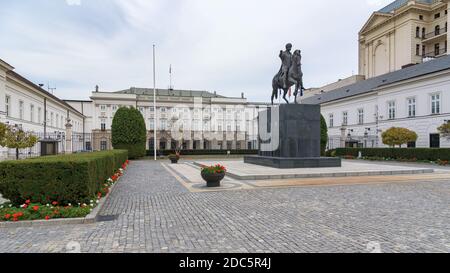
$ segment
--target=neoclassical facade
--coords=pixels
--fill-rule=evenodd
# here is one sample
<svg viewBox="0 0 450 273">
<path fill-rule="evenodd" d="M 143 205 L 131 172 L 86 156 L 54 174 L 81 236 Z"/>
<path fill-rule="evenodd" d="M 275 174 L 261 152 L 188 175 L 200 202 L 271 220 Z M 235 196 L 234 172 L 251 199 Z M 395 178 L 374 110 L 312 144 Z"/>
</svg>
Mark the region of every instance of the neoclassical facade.
<svg viewBox="0 0 450 273">
<path fill-rule="evenodd" d="M 77 147 L 66 147 L 67 131 L 67 123 L 71 124 L 70 134 L 81 133 L 83 128 L 84 116 L 79 112 L 67 103 L 53 95 L 14 71 L 13 66 L 0 59 L 0 122 L 8 124 L 12 126 L 18 126 L 39 136 L 40 139 L 47 138 L 57 139 L 60 143 L 60 151 L 70 151 L 78 149 Z M 40 150 L 38 144 L 34 148 L 21 151 L 21 155 L 25 156 L 29 154 L 39 154 Z M 6 158 L 16 153 L 0 146 L 0 158 Z"/>
<path fill-rule="evenodd" d="M 364 75 L 367 79 L 398 70 L 409 65 L 421 63 L 426 60 L 443 56 L 447 54 L 449 36 L 447 34 L 449 16 L 448 15 L 448 0 L 397 0 L 380 10 L 373 13 L 359 33 L 359 74 Z"/>
<path fill-rule="evenodd" d="M 249 103 L 243 94 L 238 98 L 226 97 L 219 95 L 215 92 L 183 90 L 170 90 L 156 89 L 156 110 L 153 104 L 153 90 L 145 88 L 133 88 L 115 92 L 101 92 L 97 90 L 93 92 L 90 101 L 66 101 L 73 107 L 86 116 L 86 131 L 92 132 L 92 140 L 87 145 L 94 150 L 104 150 L 112 148 L 111 139 L 111 125 L 116 111 L 121 107 L 136 107 L 142 114 L 147 126 L 147 149 L 153 150 L 156 145 L 158 150 L 185 149 L 190 150 L 222 150 L 258 149 L 258 125 L 257 120 L 259 111 L 264 110 L 267 104 Z M 155 130 L 157 140 L 154 142 Z"/>
</svg>

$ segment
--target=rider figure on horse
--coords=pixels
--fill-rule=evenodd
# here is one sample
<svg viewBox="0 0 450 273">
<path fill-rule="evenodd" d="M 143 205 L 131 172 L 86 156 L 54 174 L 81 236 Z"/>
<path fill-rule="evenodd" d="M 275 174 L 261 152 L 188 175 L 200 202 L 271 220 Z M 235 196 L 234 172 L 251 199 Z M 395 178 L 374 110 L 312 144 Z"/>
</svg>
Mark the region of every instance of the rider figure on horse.
<svg viewBox="0 0 450 273">
<path fill-rule="evenodd" d="M 286 50 L 284 51 L 280 51 L 280 55 L 279 56 L 282 61 L 282 64 L 279 77 L 280 81 L 280 86 L 283 86 L 283 88 L 288 88 L 289 80 L 289 71 L 292 65 L 292 58 L 293 56 L 291 52 L 292 48 L 292 44 L 290 43 L 286 45 Z"/>
</svg>

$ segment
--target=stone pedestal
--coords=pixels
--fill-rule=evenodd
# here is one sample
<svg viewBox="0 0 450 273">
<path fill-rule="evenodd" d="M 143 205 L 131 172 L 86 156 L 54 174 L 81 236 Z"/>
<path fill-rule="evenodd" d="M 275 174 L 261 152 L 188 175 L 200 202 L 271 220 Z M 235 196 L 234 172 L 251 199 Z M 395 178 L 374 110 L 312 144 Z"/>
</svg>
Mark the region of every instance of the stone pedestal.
<svg viewBox="0 0 450 273">
<path fill-rule="evenodd" d="M 267 122 L 267 126 L 259 126 L 260 129 L 270 128 L 268 135 L 272 137 L 270 141 L 260 140 L 261 146 L 258 156 L 248 156 L 244 158 L 245 163 L 260 165 L 284 169 L 285 168 L 308 168 L 331 167 L 341 167 L 341 160 L 338 158 L 326 158 L 320 157 L 320 105 L 306 105 L 302 104 L 298 105 L 293 104 L 291 105 L 280 105 L 278 117 L 271 115 L 275 114 L 271 109 L 267 110 L 265 114 L 260 114 L 260 118 L 259 122 Z M 268 145 L 273 148 L 267 149 Z M 263 117 L 267 116 L 267 120 Z M 260 131 L 260 138 L 262 136 Z"/>
</svg>

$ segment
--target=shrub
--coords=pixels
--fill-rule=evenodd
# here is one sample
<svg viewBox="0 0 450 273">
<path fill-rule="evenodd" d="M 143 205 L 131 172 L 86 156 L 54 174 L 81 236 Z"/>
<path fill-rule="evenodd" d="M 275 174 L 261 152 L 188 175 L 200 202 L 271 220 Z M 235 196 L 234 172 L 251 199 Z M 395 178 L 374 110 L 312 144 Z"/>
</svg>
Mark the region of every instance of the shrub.
<svg viewBox="0 0 450 273">
<path fill-rule="evenodd" d="M 145 156 L 146 152 L 146 128 L 144 119 L 142 115 L 139 110 L 132 108 L 123 107 L 118 109 L 114 117 L 112 124 L 112 144 L 115 149 L 121 149 L 128 150 L 128 156 L 132 159 L 139 158 Z"/>
<path fill-rule="evenodd" d="M 328 130 L 326 122 L 322 114 L 321 117 L 321 154 L 323 156 L 325 156 L 326 152 L 326 147 L 328 140 Z"/>
<path fill-rule="evenodd" d="M 337 148 L 336 151 L 336 156 L 342 157 L 349 156 L 358 157 L 359 152 L 361 152 L 363 157 L 370 158 L 378 158 L 400 160 L 427 161 L 450 161 L 450 149 L 446 148 L 435 149 L 429 148 Z"/>
<path fill-rule="evenodd" d="M 450 138 L 450 122 L 447 122 L 445 123 L 438 128 L 439 133 L 440 133 L 443 137 Z"/>
<path fill-rule="evenodd" d="M 9 199 L 13 205 L 18 205 L 23 204 L 25 200 L 30 200 L 34 203 L 47 203 L 50 201 L 56 201 L 61 204 L 67 204 L 88 203 L 101 189 L 104 181 L 117 171 L 127 159 L 127 151 L 121 150 L 110 151 L 91 153 L 53 156 L 17 161 L 8 161 L 0 162 L 0 192 L 4 198 Z"/>
<path fill-rule="evenodd" d="M 410 142 L 414 142 L 417 140 L 418 136 L 416 133 L 408 129 L 404 128 L 393 127 L 382 133 L 382 140 L 384 144 L 389 146 L 391 147 L 395 147 L 396 145 L 400 147 L 404 144 L 406 144 Z"/>
</svg>

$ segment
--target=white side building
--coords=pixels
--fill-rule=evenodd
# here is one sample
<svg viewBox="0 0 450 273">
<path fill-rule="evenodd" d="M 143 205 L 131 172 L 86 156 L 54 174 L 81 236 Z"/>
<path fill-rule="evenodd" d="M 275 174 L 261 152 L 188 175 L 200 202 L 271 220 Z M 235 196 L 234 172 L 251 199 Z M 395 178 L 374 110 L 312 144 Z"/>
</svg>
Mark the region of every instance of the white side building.
<svg viewBox="0 0 450 273">
<path fill-rule="evenodd" d="M 301 102 L 307 104 L 321 104 L 322 112 L 329 128 L 329 149 L 340 147 L 385 147 L 381 139 L 381 133 L 392 127 L 402 127 L 415 131 L 419 137 L 416 143 L 410 143 L 408 147 L 420 147 L 427 148 L 450 147 L 450 140 L 440 136 L 437 128 L 446 122 L 450 122 L 450 55 L 436 59 L 362 81 L 308 98 L 303 98 Z"/>
<path fill-rule="evenodd" d="M 51 94 L 14 71 L 14 67 L 0 59 L 0 122 L 14 126 L 18 126 L 37 135 L 40 139 L 47 138 L 57 139 L 60 140 L 60 152 L 68 150 L 65 146 L 66 134 L 66 125 L 69 119 L 73 134 L 82 133 L 84 117 L 81 113 L 62 100 Z M 39 144 L 33 148 L 20 151 L 22 156 L 32 155 L 36 155 L 40 153 Z M 4 158 L 12 156 L 16 153 L 0 146 L 0 158 Z M 73 146 L 69 150 L 76 150 Z"/>
</svg>

